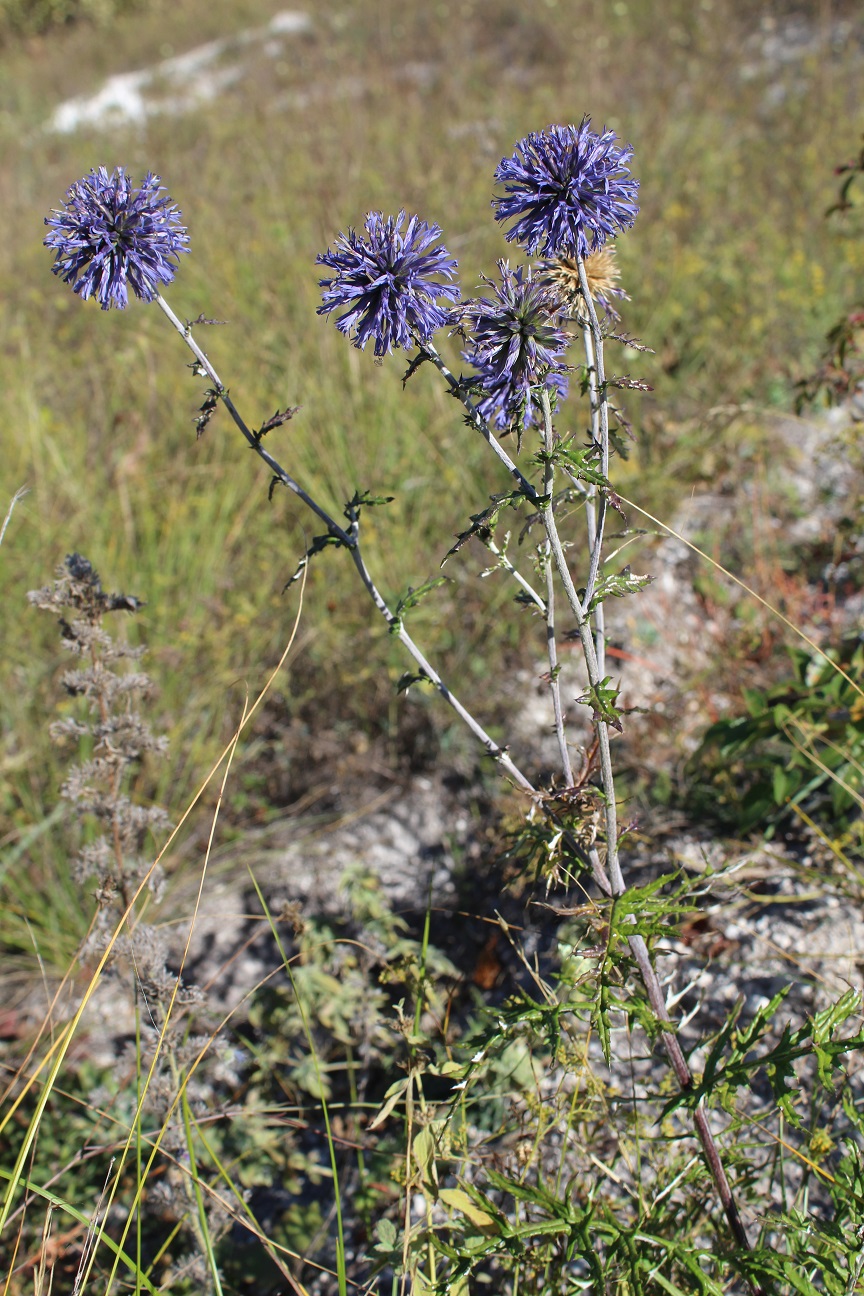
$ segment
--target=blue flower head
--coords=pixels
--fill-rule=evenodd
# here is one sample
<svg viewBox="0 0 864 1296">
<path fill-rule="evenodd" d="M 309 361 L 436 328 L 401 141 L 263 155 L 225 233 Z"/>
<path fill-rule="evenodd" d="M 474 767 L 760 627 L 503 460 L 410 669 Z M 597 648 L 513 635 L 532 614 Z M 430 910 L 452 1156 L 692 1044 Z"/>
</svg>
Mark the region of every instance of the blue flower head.
<svg viewBox="0 0 864 1296">
<path fill-rule="evenodd" d="M 451 311 L 437 303 L 440 298 L 455 302 L 460 292 L 454 284 L 437 282 L 433 275 L 452 279 L 457 265 L 444 247 L 430 248 L 441 237 L 441 228 L 411 216 L 403 232 L 404 210 L 386 220 L 381 212 L 370 212 L 365 221 L 366 239 L 351 229 L 337 239 L 335 248 L 317 256 L 316 261 L 336 271 L 334 277 L 318 281 L 323 290 L 323 303 L 317 314 L 329 314 L 334 310 L 346 308 L 335 324 L 344 335 L 353 335 L 355 345 L 362 350 L 372 337 L 376 356 L 384 356 L 395 347 L 407 349 L 428 340 L 432 334 L 450 321 Z"/>
<path fill-rule="evenodd" d="M 477 372 L 476 386 L 482 391 L 476 406 L 482 417 L 498 429 L 507 429 L 515 423 L 519 432 L 533 423 L 539 386 L 544 385 L 561 400 L 567 395 L 568 381 L 561 359 L 571 338 L 559 325 L 561 304 L 553 289 L 519 267 L 511 270 L 508 262 L 500 261 L 501 286 L 487 280 L 494 293 L 493 299 L 483 298 L 467 304 L 463 320 L 470 330 L 470 347 L 462 356 Z"/>
<path fill-rule="evenodd" d="M 172 260 L 188 250 L 188 234 L 180 219 L 180 211 L 163 192 L 159 177 L 148 172 L 139 190 L 133 188 L 124 168 L 116 168 L 111 176 L 103 165 L 69 187 L 63 209 L 54 211 L 44 222 L 52 230 L 43 242 L 55 251 L 53 272 L 72 285 L 73 291 L 85 300 L 94 294 L 105 311 L 113 306 L 122 310 L 128 303 L 128 288 L 143 301 L 153 301 L 159 284 L 171 283 L 177 270 Z"/>
<path fill-rule="evenodd" d="M 638 210 L 636 202 L 638 184 L 625 165 L 634 154 L 630 146 L 619 146 L 612 130 L 598 135 L 590 129 L 590 118 L 584 117 L 579 127 L 551 125 L 543 132 L 531 133 L 517 145 L 512 157 L 502 159 L 495 173 L 495 180 L 504 185 L 506 196 L 492 199 L 498 221 L 516 220 L 504 238 L 520 243 L 530 256 L 540 250 L 545 256 L 582 255 L 598 250 L 606 240 L 634 223 Z"/>
</svg>

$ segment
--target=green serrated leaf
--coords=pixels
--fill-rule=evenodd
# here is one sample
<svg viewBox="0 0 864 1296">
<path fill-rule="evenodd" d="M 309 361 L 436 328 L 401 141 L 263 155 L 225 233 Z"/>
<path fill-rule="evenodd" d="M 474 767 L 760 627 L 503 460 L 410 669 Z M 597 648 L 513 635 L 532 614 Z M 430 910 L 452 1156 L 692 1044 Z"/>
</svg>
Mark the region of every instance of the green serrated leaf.
<svg viewBox="0 0 864 1296">
<path fill-rule="evenodd" d="M 394 616 L 390 626 L 390 634 L 398 634 L 402 624 L 402 620 L 405 612 L 417 606 L 424 598 L 441 585 L 449 583 L 449 577 L 436 577 L 416 588 L 410 587 L 406 593 L 398 600 Z"/>
<path fill-rule="evenodd" d="M 488 508 L 477 514 L 470 516 L 471 526 L 464 531 L 458 534 L 456 542 L 447 553 L 441 565 L 462 548 L 471 537 L 476 537 L 480 542 L 486 544 L 492 537 L 501 512 L 505 507 L 515 507 L 525 498 L 520 490 L 513 493 L 491 496 L 492 503 Z"/>
<path fill-rule="evenodd" d="M 615 705 L 619 691 L 619 686 L 613 683 L 611 676 L 607 676 L 596 686 L 590 686 L 587 693 L 582 695 L 577 701 L 591 705 L 596 719 L 602 720 L 621 732 L 620 712 Z"/>
<path fill-rule="evenodd" d="M 354 497 L 344 506 L 343 514 L 351 521 L 355 521 L 363 507 L 369 507 L 384 506 L 393 501 L 394 497 L 375 496 L 368 491 L 355 491 Z"/>
<path fill-rule="evenodd" d="M 400 677 L 397 683 L 396 690 L 398 694 L 406 692 L 414 685 L 419 684 L 432 685 L 432 681 L 425 675 L 421 673 L 404 672 Z"/>
<path fill-rule="evenodd" d="M 640 576 L 631 573 L 628 567 L 617 575 L 605 577 L 598 582 L 587 610 L 589 614 L 610 597 L 625 597 L 642 589 L 652 582 L 653 578 L 649 575 Z"/>
<path fill-rule="evenodd" d="M 492 1186 L 513 1196 L 515 1200 L 520 1201 L 536 1206 L 551 1215 L 569 1220 L 573 1219 L 573 1210 L 568 1199 L 564 1200 L 539 1186 L 513 1179 L 490 1169 L 487 1172 L 487 1179 Z"/>
<path fill-rule="evenodd" d="M 344 546 L 345 542 L 338 536 L 328 534 L 314 537 L 296 568 L 293 575 L 288 579 L 283 587 L 283 593 L 293 584 L 301 578 L 304 570 L 311 559 L 332 545 L 338 546 Z"/>
<path fill-rule="evenodd" d="M 601 452 L 598 444 L 593 441 L 578 446 L 572 437 L 563 441 L 548 454 L 535 455 L 535 461 L 545 465 L 547 461 L 562 467 L 574 478 L 596 486 L 603 487 L 608 485 L 608 480 L 596 464 Z"/>
<path fill-rule="evenodd" d="M 812 1034 L 814 1041 L 821 1043 L 828 1039 L 836 1028 L 851 1017 L 857 1014 L 860 1008 L 862 1000 L 862 995 L 860 991 L 854 988 L 848 988 L 836 1002 L 825 1009 L 815 1014 L 812 1019 Z"/>
</svg>

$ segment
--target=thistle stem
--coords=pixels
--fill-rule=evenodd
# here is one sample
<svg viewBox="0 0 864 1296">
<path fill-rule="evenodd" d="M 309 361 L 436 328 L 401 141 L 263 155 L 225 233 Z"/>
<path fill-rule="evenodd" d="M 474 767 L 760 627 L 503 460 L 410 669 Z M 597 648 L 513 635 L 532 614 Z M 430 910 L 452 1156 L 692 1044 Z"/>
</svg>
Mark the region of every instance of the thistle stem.
<svg viewBox="0 0 864 1296">
<path fill-rule="evenodd" d="M 596 691 L 602 683 L 598 653 L 587 610 L 589 600 L 580 601 L 571 576 L 558 532 L 554 509 L 550 498 L 542 512 L 550 549 L 572 613 L 576 621 L 591 688 Z M 595 707 L 595 726 L 600 762 L 600 774 L 605 803 L 606 869 L 611 886 L 607 893 L 620 898 L 627 890 L 619 858 L 616 795 L 608 725 Z M 751 1250 L 751 1244 L 737 1208 L 715 1141 L 703 1109 L 699 1106 L 694 1113 L 694 1125 L 710 1172 L 732 1233 L 739 1245 Z M 653 1012 L 660 1023 L 667 1026 L 672 1024 L 661 985 L 644 938 L 635 934 L 628 938 L 629 948 L 638 968 Z M 693 1079 L 675 1032 L 661 1027 L 661 1037 L 667 1057 L 682 1090 L 692 1089 Z M 608 413 L 604 383 L 598 380 L 599 424 L 604 477 L 608 474 Z M 580 270 L 585 283 L 583 290 L 590 305 L 597 374 L 602 375 L 602 338 L 595 310 L 588 294 L 583 264 L 580 257 Z M 553 448 L 553 432 L 549 396 L 545 386 L 541 391 L 544 449 L 548 458 Z M 599 510 L 590 565 L 593 571 L 598 571 L 602 534 L 602 517 Z M 758 1296 L 760 1290 L 751 1284 L 752 1296 Z"/>
<path fill-rule="evenodd" d="M 487 422 L 480 414 L 461 382 L 457 380 L 431 342 L 427 341 L 422 343 L 421 350 L 445 378 L 451 393 L 463 404 L 468 413 L 471 425 L 477 430 L 511 475 L 517 482 L 526 498 L 536 506 L 541 501 L 534 487 L 509 456 L 491 430 Z"/>
<path fill-rule="evenodd" d="M 508 572 L 520 586 L 530 599 L 545 617 L 547 609 L 546 603 L 521 574 L 502 549 L 491 538 L 484 538 L 483 543 L 498 560 L 496 567 L 499 566 Z M 481 575 L 489 575 L 496 568 L 490 568 Z"/>
<path fill-rule="evenodd" d="M 590 323 L 580 316 L 586 357 L 587 380 L 592 422 L 592 439 L 602 450 L 603 440 L 601 418 L 605 404 L 601 401 L 597 375 L 594 343 Z M 597 489 L 593 483 L 586 486 L 586 517 L 588 533 L 590 567 L 595 573 L 595 583 L 591 583 L 590 571 L 583 608 L 587 610 L 590 588 L 592 595 L 602 556 L 603 523 L 605 519 L 605 509 L 598 518 Z M 599 672 L 602 679 L 605 675 L 605 608 L 601 602 L 594 611 L 595 643 Z M 605 507 L 605 496 L 600 496 L 600 504 Z M 584 275 L 584 266 L 580 257 L 579 264 Z M 591 310 L 595 309 L 591 301 Z"/>
<path fill-rule="evenodd" d="M 550 671 L 550 686 L 553 708 L 554 727 L 566 786 L 573 787 L 574 779 L 566 737 L 561 697 L 555 628 L 555 605 L 554 570 L 551 545 L 547 532 L 545 551 L 546 598 L 546 629 L 547 649 Z M 547 393 L 544 387 L 544 446 L 547 452 L 544 465 L 544 496 L 549 502 L 548 508 L 544 509 L 544 514 L 553 512 L 554 482 L 554 464 L 550 452 L 553 440 L 553 432 L 551 422 L 551 410 Z"/>
<path fill-rule="evenodd" d="M 589 366 L 589 391 L 591 395 L 592 419 L 592 432 L 600 447 L 601 453 L 601 471 L 604 478 L 608 479 L 609 469 L 609 424 L 603 349 L 603 338 L 590 289 L 583 257 L 577 253 L 577 260 L 583 303 L 587 311 L 593 345 L 588 352 Z M 597 496 L 597 514 L 594 529 L 594 541 L 590 555 L 589 573 L 582 606 L 586 614 L 594 593 L 599 572 L 607 507 L 605 494 L 601 491 Z"/>
<path fill-rule="evenodd" d="M 352 537 L 318 505 L 312 498 L 281 466 L 265 448 L 259 436 L 252 432 L 237 410 L 218 374 L 209 359 L 197 343 L 192 333 L 191 325 L 184 325 L 161 295 L 157 293 L 154 299 L 195 356 L 201 367 L 213 383 L 217 394 L 248 443 L 270 468 L 276 478 L 302 500 L 328 528 L 328 532 L 350 549 L 353 545 Z"/>
<path fill-rule="evenodd" d="M 231 415 L 234 422 L 250 446 L 264 461 L 277 479 L 306 504 L 349 552 L 363 584 L 376 607 L 420 669 L 492 757 L 519 787 L 530 793 L 534 792 L 532 784 L 511 759 L 506 751 L 498 745 L 446 685 L 402 626 L 400 619 L 392 612 L 371 577 L 361 551 L 356 522 L 348 532 L 342 527 L 308 494 L 264 447 L 259 436 L 252 432 L 236 408 L 212 363 L 193 337 L 191 327 L 182 323 L 161 295 L 157 294 L 156 300 L 163 312 L 189 348 L 213 384 L 217 394 Z"/>
</svg>

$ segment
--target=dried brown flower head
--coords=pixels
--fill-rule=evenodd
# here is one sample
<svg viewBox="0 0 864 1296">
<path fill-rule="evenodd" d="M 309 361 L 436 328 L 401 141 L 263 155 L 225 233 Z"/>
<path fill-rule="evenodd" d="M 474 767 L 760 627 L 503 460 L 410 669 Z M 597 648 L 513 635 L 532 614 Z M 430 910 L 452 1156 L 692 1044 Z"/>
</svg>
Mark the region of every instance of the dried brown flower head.
<svg viewBox="0 0 864 1296">
<path fill-rule="evenodd" d="M 591 296 L 607 313 L 617 318 L 617 313 L 611 304 L 611 298 L 626 298 L 628 294 L 619 286 L 620 274 L 613 245 L 606 245 L 584 258 L 586 275 Z M 582 292 L 577 261 L 574 257 L 563 256 L 543 263 L 544 280 L 558 293 L 562 307 L 581 320 L 587 319 L 582 302 Z"/>
</svg>

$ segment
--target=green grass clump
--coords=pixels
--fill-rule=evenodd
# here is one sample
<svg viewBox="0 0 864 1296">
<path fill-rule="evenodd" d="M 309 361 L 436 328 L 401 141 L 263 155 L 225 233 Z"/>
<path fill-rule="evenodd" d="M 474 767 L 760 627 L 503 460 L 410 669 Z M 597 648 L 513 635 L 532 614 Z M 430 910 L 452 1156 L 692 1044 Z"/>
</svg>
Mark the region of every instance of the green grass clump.
<svg viewBox="0 0 864 1296">
<path fill-rule="evenodd" d="M 153 4 L 153 0 L 4 0 L 0 16 L 0 43 L 22 36 L 32 36 L 50 32 L 53 28 L 75 23 L 92 23 L 105 27 L 122 15 Z"/>
<path fill-rule="evenodd" d="M 731 830 L 745 833 L 792 820 L 799 811 L 833 828 L 839 844 L 850 847 L 849 833 L 859 839 L 864 781 L 864 704 L 857 684 L 864 668 L 864 652 L 857 638 L 830 650 L 830 657 L 801 649 L 791 651 L 791 674 L 768 689 L 745 689 L 746 715 L 718 721 L 708 729 L 691 763 L 691 800 L 695 814 L 712 814 Z"/>
</svg>

